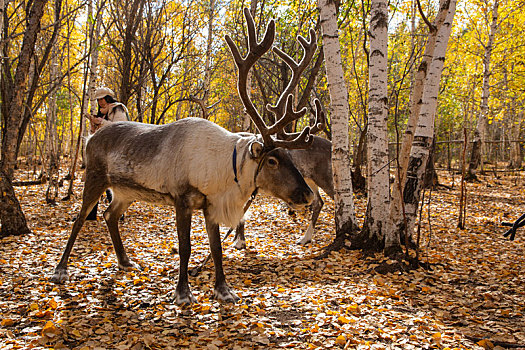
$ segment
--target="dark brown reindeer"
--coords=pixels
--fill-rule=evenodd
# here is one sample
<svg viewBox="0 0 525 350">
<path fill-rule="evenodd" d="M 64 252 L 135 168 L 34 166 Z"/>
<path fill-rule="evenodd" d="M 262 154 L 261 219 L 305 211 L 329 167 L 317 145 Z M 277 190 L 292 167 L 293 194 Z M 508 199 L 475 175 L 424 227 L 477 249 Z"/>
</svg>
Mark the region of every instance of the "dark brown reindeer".
<svg viewBox="0 0 525 350">
<path fill-rule="evenodd" d="M 313 199 L 313 193 L 293 163 L 286 149 L 308 148 L 313 142 L 309 127 L 292 140 L 277 140 L 272 137 L 288 123 L 301 117 L 306 113 L 306 108 L 298 112 L 293 110 L 291 93 L 294 87 L 290 85 L 285 89 L 276 107 L 270 109 L 276 114 L 277 122 L 268 128 L 248 97 L 246 83 L 249 70 L 272 46 L 275 34 L 275 21 L 270 21 L 262 42 L 257 43 L 254 23 L 249 11 L 245 9 L 248 31 L 248 53 L 244 59 L 230 37 L 225 37 L 238 67 L 238 90 L 244 105 L 262 136 L 245 136 L 232 133 L 213 123 L 199 118 L 188 118 L 166 125 L 152 125 L 130 122 L 114 123 L 100 130 L 88 141 L 86 151 L 86 177 L 81 210 L 75 222 L 61 259 L 51 279 L 55 283 L 64 283 L 68 278 L 67 263 L 76 238 L 85 221 L 87 215 L 107 188 L 113 188 L 114 198 L 104 215 L 118 260 L 119 269 L 128 269 L 137 266 L 128 258 L 119 233 L 118 223 L 120 217 L 134 200 L 138 200 L 175 206 L 180 259 L 179 275 L 174 302 L 182 304 L 195 302 L 188 283 L 188 264 L 191 252 L 190 236 L 192 211 L 196 209 L 203 209 L 215 271 L 214 297 L 220 301 L 235 302 L 238 298 L 226 283 L 222 260 L 222 247 L 219 232 L 219 224 L 235 227 L 243 217 L 245 203 L 260 190 L 281 199 L 294 208 L 309 205 Z M 311 33 L 310 40 L 299 39 L 305 50 L 305 54 L 316 49 L 315 33 Z M 300 65 L 308 65 L 306 56 Z"/>
<path fill-rule="evenodd" d="M 303 176 L 306 182 L 314 192 L 314 199 L 311 205 L 312 213 L 310 223 L 304 235 L 298 243 L 303 245 L 311 242 L 317 220 L 324 203 L 321 197 L 318 189 L 321 188 L 330 198 L 334 199 L 334 190 L 332 173 L 331 154 L 331 142 L 323 138 L 316 136 L 312 136 L 313 140 L 312 145 L 307 149 L 290 149 L 288 152 L 294 164 Z M 236 232 L 233 246 L 237 249 L 246 249 L 246 243 L 244 233 L 244 220 L 242 220 L 235 230 Z M 315 134 L 323 128 L 325 118 L 319 101 L 315 99 L 316 115 L 316 124 L 311 129 L 311 135 Z M 289 136 L 280 132 L 279 137 L 289 140 Z"/>
</svg>

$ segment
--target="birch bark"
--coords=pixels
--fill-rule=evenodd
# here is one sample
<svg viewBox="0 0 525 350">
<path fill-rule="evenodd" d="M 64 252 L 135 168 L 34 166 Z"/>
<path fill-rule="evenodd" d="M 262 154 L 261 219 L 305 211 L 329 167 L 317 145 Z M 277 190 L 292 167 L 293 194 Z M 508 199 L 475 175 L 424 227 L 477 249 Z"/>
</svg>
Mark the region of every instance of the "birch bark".
<svg viewBox="0 0 525 350">
<path fill-rule="evenodd" d="M 99 52 L 98 47 L 100 44 L 101 38 L 100 34 L 101 30 L 102 18 L 104 7 L 101 7 L 99 1 L 97 0 L 95 8 L 96 15 L 93 16 L 93 1 L 88 1 L 88 22 L 89 24 L 88 29 L 90 46 L 88 46 L 90 51 L 89 53 L 90 57 L 89 65 L 88 69 L 89 73 L 87 92 L 84 97 L 84 103 L 81 105 L 85 108 L 81 111 L 82 115 L 87 113 L 89 108 L 89 114 L 97 114 L 98 104 L 94 98 L 94 94 L 97 87 L 96 84 L 98 76 L 98 58 Z M 88 129 L 86 126 L 85 118 L 81 118 L 81 122 L 85 126 L 81 128 L 83 136 L 82 141 L 82 160 L 84 165 L 85 159 L 85 141 L 88 135 Z M 91 17 L 94 20 L 90 20 Z"/>
<path fill-rule="evenodd" d="M 484 47 L 485 54 L 483 60 L 484 70 L 483 75 L 482 92 L 480 110 L 480 114 L 477 121 L 476 129 L 474 133 L 472 151 L 468 170 L 467 179 L 471 180 L 476 178 L 476 169 L 479 167 L 483 168 L 483 160 L 486 137 L 488 126 L 488 116 L 489 108 L 488 103 L 490 94 L 491 58 L 494 45 L 494 37 L 499 28 L 498 21 L 499 0 L 495 0 L 492 11 L 492 20 L 487 43 Z"/>
<path fill-rule="evenodd" d="M 520 169 L 522 166 L 522 158 L 521 146 L 519 142 L 512 142 L 520 139 L 520 131 L 521 131 L 524 118 L 524 114 L 523 112 L 516 114 L 515 102 L 515 98 L 513 98 L 511 104 L 510 113 L 511 111 L 512 119 L 510 129 L 510 159 L 509 168 L 514 169 Z"/>
<path fill-rule="evenodd" d="M 97 114 L 98 104 L 94 98 L 94 94 L 97 87 L 98 71 L 99 46 L 101 41 L 101 32 L 102 18 L 104 11 L 104 7 L 100 0 L 96 0 L 96 11 L 95 22 L 92 27 L 93 33 L 90 40 L 92 40 L 91 49 L 91 60 L 89 70 L 89 75 L 88 92 L 90 104 L 90 114 Z M 88 128 L 83 128 L 86 130 Z"/>
<path fill-rule="evenodd" d="M 202 107 L 204 119 L 208 119 L 207 110 L 208 103 L 210 90 L 211 78 L 211 61 L 212 51 L 213 33 L 214 29 L 213 24 L 215 17 L 215 0 L 210 0 L 209 4 L 208 25 L 208 32 L 206 54 L 205 67 L 204 78 L 204 82 L 203 109 Z"/>
<path fill-rule="evenodd" d="M 415 131 L 420 113 L 424 87 L 427 81 L 427 73 L 435 53 L 437 35 L 441 29 L 449 11 L 450 4 L 450 0 L 440 0 L 440 9 L 430 29 L 425 45 L 425 50 L 421 61 L 415 74 L 415 78 L 410 97 L 410 114 L 407 123 L 398 160 L 399 164 L 392 190 L 392 198 L 390 204 L 389 218 L 390 225 L 385 237 L 385 253 L 391 254 L 400 250 L 400 233 L 404 232 L 405 228 L 402 199 L 402 187 L 405 182 L 407 169 Z"/>
<path fill-rule="evenodd" d="M 348 96 L 342 67 L 335 2 L 328 0 L 319 0 L 320 18 L 322 30 L 323 46 L 330 99 L 330 112 L 332 124 L 332 167 L 334 179 L 334 187 L 335 193 L 334 197 L 335 211 L 336 237 L 334 241 L 327 251 L 343 247 L 346 239 L 351 237 L 357 229 L 355 215 L 353 193 L 350 169 L 348 125 L 349 108 Z"/>
<path fill-rule="evenodd" d="M 386 0 L 372 0 L 371 4 L 370 25 L 370 54 L 369 77 L 369 99 L 367 145 L 368 149 L 367 156 L 367 170 L 368 198 L 366 218 L 363 231 L 365 243 L 363 248 L 379 250 L 384 247 L 384 236 L 388 221 L 388 212 L 390 196 L 388 154 L 387 120 L 388 114 L 387 73 L 388 41 L 388 12 Z"/>
<path fill-rule="evenodd" d="M 414 140 L 412 146 L 403 194 L 403 199 L 407 223 L 407 234 L 413 233 L 413 229 L 417 215 L 417 210 L 419 203 L 421 190 L 423 186 L 423 177 L 431 148 L 434 135 L 434 126 L 441 76 L 444 64 L 446 51 L 456 8 L 456 0 L 450 0 L 447 16 L 437 35 L 434 56 L 429 67 L 421 101 L 421 109 L 416 130 L 414 136 Z M 398 228 L 402 223 L 396 223 Z"/>
</svg>

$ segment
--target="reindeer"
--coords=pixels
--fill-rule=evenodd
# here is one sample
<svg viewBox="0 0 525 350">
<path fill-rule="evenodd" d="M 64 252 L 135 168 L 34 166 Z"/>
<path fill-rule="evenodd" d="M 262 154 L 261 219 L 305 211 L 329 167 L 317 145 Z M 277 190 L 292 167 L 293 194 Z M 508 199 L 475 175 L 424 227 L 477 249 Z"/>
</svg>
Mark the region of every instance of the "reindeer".
<svg viewBox="0 0 525 350">
<path fill-rule="evenodd" d="M 322 129 L 325 122 L 325 117 L 320 104 L 319 100 L 315 100 L 316 114 L 316 124 L 312 127 L 310 132 L 313 139 L 312 145 L 307 149 L 289 149 L 288 153 L 294 164 L 302 174 L 306 182 L 314 192 L 314 199 L 311 205 L 312 209 L 312 214 L 310 223 L 304 235 L 298 243 L 304 245 L 311 242 L 317 220 L 324 203 L 321 197 L 318 189 L 321 188 L 330 198 L 334 199 L 334 191 L 331 158 L 331 142 L 323 138 L 313 135 Z M 245 221 L 241 220 L 235 231 L 235 237 L 233 246 L 237 249 L 246 249 L 246 243 L 244 233 L 244 227 Z M 279 132 L 279 138 L 289 139 L 288 135 Z"/>
<path fill-rule="evenodd" d="M 275 35 L 275 22 L 270 20 L 261 43 L 257 42 L 254 22 L 249 11 L 244 9 L 248 30 L 248 53 L 244 59 L 230 37 L 225 37 L 238 69 L 238 92 L 247 112 L 260 132 L 260 136 L 245 136 L 232 133 L 213 123 L 199 118 L 187 118 L 165 125 L 153 125 L 131 122 L 120 122 L 112 124 L 100 130 L 88 140 L 86 151 L 86 174 L 82 205 L 61 258 L 51 279 L 54 283 L 63 283 L 68 279 L 67 262 L 77 236 L 83 225 L 87 215 L 107 188 L 112 188 L 115 197 L 103 215 L 117 256 L 119 269 L 127 270 L 138 266 L 129 259 L 122 242 L 118 226 L 119 218 L 134 200 L 175 206 L 180 259 L 179 275 L 175 293 L 175 303 L 180 304 L 190 304 L 196 301 L 190 290 L 188 279 L 188 264 L 191 252 L 190 236 L 192 211 L 202 208 L 215 269 L 215 283 L 213 295 L 218 301 L 233 302 L 239 299 L 226 282 L 222 261 L 222 248 L 219 230 L 219 223 L 235 227 L 243 217 L 245 203 L 260 190 L 281 199 L 293 207 L 299 208 L 311 204 L 314 195 L 293 163 L 286 149 L 300 149 L 309 147 L 313 141 L 308 127 L 290 140 L 279 140 L 272 137 L 289 123 L 303 116 L 306 112 L 306 107 L 299 111 L 293 110 L 291 93 L 300 77 L 292 77 L 290 84 L 286 87 L 275 106 L 267 106 L 276 116 L 276 122 L 268 127 L 249 98 L 247 91 L 247 79 L 250 68 L 272 47 Z M 297 64 L 297 74 L 301 74 L 316 50 L 315 32 L 311 29 L 309 40 L 299 37 L 304 53 L 303 59 Z M 293 61 L 289 56 L 281 51 L 280 56 Z"/>
</svg>

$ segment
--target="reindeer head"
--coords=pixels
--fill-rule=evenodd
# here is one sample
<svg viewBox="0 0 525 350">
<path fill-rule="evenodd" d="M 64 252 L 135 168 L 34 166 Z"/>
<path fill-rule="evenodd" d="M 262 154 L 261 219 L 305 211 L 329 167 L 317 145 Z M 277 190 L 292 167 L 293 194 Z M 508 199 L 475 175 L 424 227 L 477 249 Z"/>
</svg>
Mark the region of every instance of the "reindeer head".
<svg viewBox="0 0 525 350">
<path fill-rule="evenodd" d="M 299 35 L 298 40 L 303 48 L 304 54 L 302 60 L 298 63 L 288 55 L 276 47 L 272 50 L 292 69 L 292 76 L 287 86 L 280 96 L 275 106 L 267 105 L 266 109 L 275 115 L 276 122 L 268 127 L 248 96 L 247 82 L 249 71 L 258 60 L 272 47 L 275 36 L 275 23 L 272 19 L 267 27 L 262 42 L 257 42 L 254 22 L 249 10 L 245 8 L 244 13 L 246 19 L 248 35 L 248 52 L 245 57 L 242 57 L 237 46 L 229 36 L 225 38 L 238 68 L 238 92 L 246 111 L 256 126 L 261 136 L 258 141 L 254 141 L 250 146 L 250 155 L 258 164 L 257 170 L 255 174 L 255 183 L 258 188 L 285 201 L 292 206 L 298 206 L 310 204 L 313 199 L 313 193 L 291 160 L 285 149 L 304 149 L 309 147 L 313 140 L 310 133 L 310 127 L 306 127 L 302 132 L 294 134 L 287 134 L 287 139 L 279 139 L 274 136 L 278 133 L 283 133 L 283 129 L 287 124 L 304 116 L 308 109 L 304 108 L 299 111 L 294 110 L 292 92 L 298 84 L 301 75 L 311 60 L 317 48 L 315 30 L 310 30 L 309 41 Z"/>
</svg>

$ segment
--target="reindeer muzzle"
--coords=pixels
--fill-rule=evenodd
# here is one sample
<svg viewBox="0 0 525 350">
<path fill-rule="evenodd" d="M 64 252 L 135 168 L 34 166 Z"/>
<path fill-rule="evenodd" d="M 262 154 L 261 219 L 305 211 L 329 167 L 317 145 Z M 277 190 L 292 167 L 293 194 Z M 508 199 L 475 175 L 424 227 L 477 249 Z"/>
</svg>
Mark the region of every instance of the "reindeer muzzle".
<svg viewBox="0 0 525 350">
<path fill-rule="evenodd" d="M 288 204 L 294 209 L 299 209 L 303 207 L 305 207 L 311 204 L 314 198 L 314 195 L 312 191 L 309 187 L 303 188 L 305 187 L 297 187 L 293 192 L 290 198 L 290 202 Z"/>
</svg>

